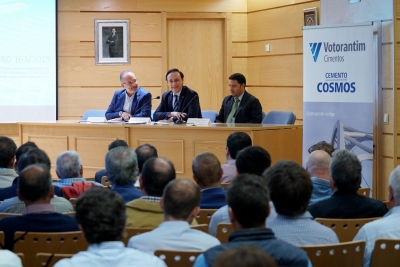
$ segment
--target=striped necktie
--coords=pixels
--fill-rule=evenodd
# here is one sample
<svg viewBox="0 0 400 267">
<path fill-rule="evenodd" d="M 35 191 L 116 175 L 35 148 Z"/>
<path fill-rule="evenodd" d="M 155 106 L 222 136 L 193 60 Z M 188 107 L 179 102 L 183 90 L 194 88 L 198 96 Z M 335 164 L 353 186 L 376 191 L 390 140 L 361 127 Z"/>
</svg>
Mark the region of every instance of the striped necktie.
<svg viewBox="0 0 400 267">
<path fill-rule="evenodd" d="M 174 95 L 174 100 L 173 111 L 178 111 L 178 95 Z"/>
</svg>

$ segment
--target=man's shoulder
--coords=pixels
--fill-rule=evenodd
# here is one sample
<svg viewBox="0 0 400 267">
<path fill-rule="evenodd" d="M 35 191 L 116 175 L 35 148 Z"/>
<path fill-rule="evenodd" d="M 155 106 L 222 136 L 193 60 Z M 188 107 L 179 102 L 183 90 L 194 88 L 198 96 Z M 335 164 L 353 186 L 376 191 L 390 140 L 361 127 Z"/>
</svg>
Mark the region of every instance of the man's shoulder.
<svg viewBox="0 0 400 267">
<path fill-rule="evenodd" d="M 244 98 L 243 100 L 250 102 L 257 101 L 259 102 L 258 98 L 248 92 L 247 93 L 247 89 L 244 93 L 243 98 Z"/>
<path fill-rule="evenodd" d="M 139 87 L 138 90 L 138 92 L 139 90 L 141 94 L 143 95 L 152 94 L 144 88 L 143 87 Z"/>
<path fill-rule="evenodd" d="M 188 88 L 190 87 L 184 86 L 182 88 L 182 93 L 184 93 L 188 95 L 196 95 L 198 94 L 195 90 Z"/>
</svg>

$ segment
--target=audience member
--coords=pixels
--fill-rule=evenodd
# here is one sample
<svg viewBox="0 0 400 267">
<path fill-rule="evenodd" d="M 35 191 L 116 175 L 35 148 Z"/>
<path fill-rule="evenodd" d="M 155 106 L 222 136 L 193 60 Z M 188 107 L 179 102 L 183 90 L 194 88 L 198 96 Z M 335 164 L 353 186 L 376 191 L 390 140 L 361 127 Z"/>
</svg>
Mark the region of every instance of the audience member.
<svg viewBox="0 0 400 267">
<path fill-rule="evenodd" d="M 400 239 L 400 226 L 399 222 L 400 218 L 400 166 L 397 166 L 390 175 L 389 180 L 389 185 L 388 189 L 389 193 L 389 201 L 391 208 L 388 213 L 385 214 L 384 218 L 376 220 L 372 222 L 366 224 L 361 228 L 356 236 L 355 235 L 354 241 L 360 240 L 364 240 L 366 243 L 364 255 L 364 267 L 369 267 L 372 254 L 374 249 L 375 241 L 380 238 L 389 239 Z"/>
<path fill-rule="evenodd" d="M 306 170 L 296 162 L 292 161 L 280 161 L 273 166 L 265 171 L 263 175 L 267 182 L 270 192 L 271 200 L 274 204 L 274 206 L 278 217 L 267 221 L 267 226 L 271 228 L 277 238 L 287 242 L 296 246 L 303 245 L 314 245 L 339 243 L 338 237 L 332 229 L 322 225 L 314 220 L 311 215 L 307 210 L 313 187 L 310 177 Z"/>
<path fill-rule="evenodd" d="M 142 195 L 141 191 L 137 189 L 134 185 L 138 175 L 136 175 L 138 167 L 136 154 L 133 150 L 128 147 L 121 146 L 112 149 L 108 152 L 105 158 L 105 162 L 108 180 L 112 186 L 111 190 L 115 191 L 121 195 L 126 203 L 133 200 L 141 197 Z"/>
<path fill-rule="evenodd" d="M 139 178 L 141 190 L 142 190 L 142 197 L 129 202 L 126 204 L 127 210 L 127 227 L 144 228 L 156 228 L 163 220 L 163 212 L 160 206 L 160 200 L 166 185 L 172 180 L 176 178 L 176 175 L 174 165 L 169 160 L 162 158 L 151 158 L 145 162 L 143 169 Z"/>
<path fill-rule="evenodd" d="M 129 147 L 126 141 L 124 140 L 120 140 L 118 139 L 109 144 L 108 148 L 108 152 L 109 151 L 114 148 L 121 146 L 125 147 Z M 101 180 L 103 176 L 107 176 L 106 170 L 104 168 L 103 170 L 97 171 L 95 174 L 95 180 L 97 183 L 101 183 Z"/>
<path fill-rule="evenodd" d="M 331 156 L 332 156 L 332 154 L 335 150 L 335 148 L 330 144 L 324 141 L 321 141 L 316 144 L 312 145 L 308 150 L 309 153 L 311 153 L 316 150 L 322 150 L 326 152 Z"/>
<path fill-rule="evenodd" d="M 278 267 L 275 261 L 271 256 L 260 249 L 256 247 L 248 245 L 244 245 L 236 249 L 235 247 L 227 249 L 220 254 L 216 259 L 212 266 L 215 267 L 228 267 L 226 266 L 233 267 Z"/>
<path fill-rule="evenodd" d="M 326 152 L 322 150 L 314 150 L 309 156 L 306 161 L 306 169 L 311 176 L 311 180 L 313 184 L 313 190 L 312 195 L 310 201 L 310 205 L 320 200 L 326 199 L 330 197 L 333 193 L 329 183 L 330 177 L 330 169 L 329 171 L 331 160 L 331 156 Z"/>
<path fill-rule="evenodd" d="M 135 153 L 136 151 L 138 164 L 139 174 L 140 174 L 144 164 L 147 160 L 154 157 L 158 157 L 157 149 L 153 146 L 149 144 L 143 144 L 136 148 Z"/>
<path fill-rule="evenodd" d="M 333 194 L 329 199 L 322 200 L 310 205 L 308 209 L 314 218 L 359 218 L 382 217 L 388 210 L 385 204 L 381 201 L 360 195 L 356 192 L 360 187 L 362 175 L 361 171 L 362 167 L 360 162 L 355 154 L 347 150 L 338 150 L 333 153 L 330 168 L 330 181 Z"/>
<path fill-rule="evenodd" d="M 87 251 L 83 251 L 78 253 L 71 258 L 58 261 L 54 267 L 86 266 L 107 267 L 111 266 L 115 267 L 136 266 L 158 266 L 167 267 L 163 261 L 156 257 L 137 250 L 125 247 L 122 241 L 123 234 L 126 221 L 125 206 L 123 199 L 116 193 L 110 190 L 106 190 L 99 188 L 94 188 L 84 192 L 78 199 L 76 205 L 76 219 L 82 231 L 85 238 L 89 244 Z"/>
<path fill-rule="evenodd" d="M 56 167 L 56 173 L 59 180 L 53 183 L 53 185 L 61 187 L 70 186 L 76 182 L 85 182 L 83 183 L 89 182 L 102 187 L 101 183 L 87 181 L 85 178 L 82 178 L 83 172 L 83 168 L 81 160 L 77 152 L 70 150 L 69 151 L 65 151 L 61 153 L 57 156 L 55 167 Z"/>
<path fill-rule="evenodd" d="M 40 164 L 28 165 L 22 172 L 20 172 L 18 184 L 18 197 L 25 202 L 26 212 L 23 216 L 17 216 L 7 217 L 0 220 L 0 231 L 3 231 L 5 235 L 5 241 L 4 248 L 6 249 L 13 250 L 14 240 L 14 235 L 16 231 L 33 232 L 56 232 L 79 231 L 78 225 L 73 217 L 58 213 L 56 213 L 55 207 L 49 203 L 54 196 L 54 189 L 51 183 L 51 175 L 48 167 Z"/>
<path fill-rule="evenodd" d="M 17 147 L 15 143 L 11 138 L 4 136 L 0 136 L 0 188 L 3 188 L 11 186 L 14 179 L 18 176 L 14 169 L 15 155 Z"/>
<path fill-rule="evenodd" d="M 221 181 L 223 183 L 230 183 L 237 174 L 236 165 L 236 157 L 238 152 L 243 149 L 252 145 L 252 141 L 249 135 L 243 132 L 234 132 L 228 136 L 227 141 L 227 145 L 225 154 L 226 162 L 222 164 L 223 174 Z"/>
<path fill-rule="evenodd" d="M 153 231 L 134 236 L 129 241 L 128 246 L 153 255 L 155 250 L 160 249 L 185 250 L 205 250 L 221 243 L 215 237 L 197 230 L 190 228 L 190 225 L 200 210 L 199 205 L 201 197 L 199 188 L 193 181 L 186 179 L 174 179 L 165 187 L 163 195 L 161 199 L 160 204 L 164 212 L 164 221 Z"/>
<path fill-rule="evenodd" d="M 216 259 L 225 249 L 232 248 L 238 248 L 244 245 L 252 245 L 271 255 L 279 266 L 311 266 L 305 251 L 290 244 L 276 239 L 272 230 L 265 227 L 265 221 L 269 213 L 269 191 L 264 179 L 256 175 L 244 174 L 236 177 L 227 189 L 227 199 L 229 210 L 230 221 L 234 230 L 229 237 L 229 242 L 209 249 L 199 256 L 196 261 L 193 267 L 212 266 Z"/>
<path fill-rule="evenodd" d="M 31 147 L 31 149 L 27 152 L 18 158 L 18 164 L 17 168 L 19 173 L 23 170 L 28 166 L 34 164 L 42 164 L 50 170 L 51 166 L 50 160 L 46 153 L 40 149 Z M 0 205 L 0 212 L 6 213 L 25 214 L 25 203 L 17 197 L 18 182 L 10 188 L 14 189 L 14 196 L 4 200 Z M 61 213 L 73 211 L 73 207 L 69 201 L 62 197 L 54 196 L 50 202 L 55 208 L 57 212 Z M 52 186 L 55 189 L 61 191 L 59 187 Z M 18 176 L 16 179 L 19 180 Z"/>
<path fill-rule="evenodd" d="M 237 170 L 238 174 L 245 174 L 243 173 L 255 174 L 261 176 L 266 169 L 270 167 L 271 163 L 271 158 L 268 152 L 264 149 L 258 146 L 251 146 L 243 149 L 239 152 L 237 156 L 236 161 Z M 209 233 L 215 236 L 217 227 L 219 223 L 226 222 L 230 222 L 228 210 L 228 204 L 219 209 L 212 215 L 209 226 Z M 269 218 L 275 217 L 276 215 L 272 202 L 270 202 L 271 210 Z"/>
<path fill-rule="evenodd" d="M 0 250 L 0 259 L 1 259 L 0 263 L 0 267 L 22 267 L 22 263 L 20 257 L 8 250 Z"/>
<path fill-rule="evenodd" d="M 227 204 L 225 199 L 226 193 L 225 189 L 221 186 L 221 182 L 220 182 L 223 171 L 220 163 L 217 157 L 213 154 L 209 152 L 204 152 L 197 155 L 193 161 L 192 164 L 193 180 L 197 183 L 201 190 L 201 197 L 200 208 L 205 209 L 217 209 Z"/>
</svg>

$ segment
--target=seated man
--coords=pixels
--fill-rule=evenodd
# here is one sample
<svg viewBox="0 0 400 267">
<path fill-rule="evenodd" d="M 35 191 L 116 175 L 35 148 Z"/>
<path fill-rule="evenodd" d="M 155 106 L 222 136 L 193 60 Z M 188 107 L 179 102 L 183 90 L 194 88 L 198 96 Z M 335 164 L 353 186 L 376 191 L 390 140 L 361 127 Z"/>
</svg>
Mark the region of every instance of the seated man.
<svg viewBox="0 0 400 267">
<path fill-rule="evenodd" d="M 54 265 L 55 267 L 84 266 L 108 267 L 111 266 L 115 267 L 136 266 L 153 266 L 166 267 L 165 263 L 157 257 L 137 250 L 125 247 L 122 241 L 126 218 L 124 201 L 118 194 L 112 191 L 99 188 L 94 188 L 84 192 L 78 199 L 76 205 L 76 219 L 82 231 L 85 238 L 90 245 L 86 251 L 79 252 L 69 259 L 63 259 L 59 261 Z"/>
<path fill-rule="evenodd" d="M 50 160 L 45 152 L 37 148 L 33 148 L 21 156 L 18 160 L 18 172 L 20 172 L 30 165 L 35 164 L 42 164 L 50 170 L 51 166 Z M 25 203 L 18 198 L 18 196 L 15 196 L 4 200 L 0 205 L 0 212 L 6 213 L 25 214 Z M 73 207 L 69 201 L 62 197 L 54 196 L 50 202 L 55 208 L 57 212 L 61 213 L 74 211 Z M 15 193 L 17 195 L 18 180 L 14 187 Z M 52 186 L 54 188 L 60 188 Z"/>
<path fill-rule="evenodd" d="M 155 111 L 153 115 L 154 122 L 159 120 L 172 122 L 181 121 L 187 121 L 188 118 L 202 118 L 201 110 L 200 105 L 198 94 L 193 90 L 183 85 L 184 79 L 184 74 L 176 68 L 173 68 L 168 71 L 166 75 L 166 79 L 169 86 L 171 90 L 167 92 L 163 93 L 161 102 Z"/>
<path fill-rule="evenodd" d="M 264 149 L 258 146 L 252 146 L 242 149 L 238 154 L 236 160 L 237 173 L 240 174 L 246 174 L 244 173 L 255 174 L 261 176 L 266 169 L 270 167 L 271 163 L 271 158 L 268 152 Z M 228 204 L 217 210 L 212 216 L 209 226 L 209 233 L 215 236 L 217 227 L 219 223 L 225 222 L 229 222 Z M 274 208 L 272 203 L 269 219 L 276 216 Z"/>
<path fill-rule="evenodd" d="M 143 88 L 138 86 L 138 81 L 134 73 L 128 70 L 126 70 L 120 73 L 120 78 L 121 86 L 125 88 L 121 90 L 116 90 L 109 106 L 105 114 L 106 119 L 108 120 L 116 118 L 120 118 L 125 121 L 129 121 L 131 117 L 150 117 L 152 104 L 151 102 L 152 96 L 148 91 Z"/>
<path fill-rule="evenodd" d="M 200 231 L 190 228 L 190 224 L 199 212 L 199 204 L 201 197 L 199 188 L 193 181 L 186 179 L 174 179 L 165 187 L 163 195 L 161 199 L 160 204 L 164 212 L 164 221 L 153 231 L 134 236 L 130 238 L 128 246 L 153 255 L 154 251 L 158 249 L 183 250 L 204 250 L 220 244 L 218 239 Z"/>
<path fill-rule="evenodd" d="M 267 221 L 267 225 L 274 233 L 277 238 L 297 246 L 304 245 L 318 245 L 339 243 L 338 237 L 332 229 L 322 225 L 314 220 L 311 215 L 307 210 L 313 187 L 310 177 L 306 170 L 296 162 L 292 161 L 280 161 L 265 171 L 263 175 L 267 182 L 270 193 L 271 200 L 274 204 L 274 206 L 278 217 Z"/>
<path fill-rule="evenodd" d="M 158 153 L 156 148 L 150 144 L 143 144 L 138 147 L 135 150 L 137 156 L 138 166 L 138 176 L 140 175 L 143 168 L 144 163 L 149 159 L 154 157 L 158 157 Z M 140 186 L 139 181 L 139 179 L 137 179 L 135 184 L 136 188 Z"/>
<path fill-rule="evenodd" d="M 394 169 L 390 175 L 389 180 L 389 201 L 391 208 L 388 213 L 385 214 L 384 218 L 376 220 L 366 224 L 362 227 L 354 238 L 354 241 L 362 240 L 366 242 L 365 250 L 364 255 L 364 260 L 363 267 L 369 267 L 370 265 L 371 257 L 373 253 L 375 242 L 376 240 L 381 238 L 386 239 L 400 239 L 400 226 L 399 222 L 400 218 L 400 165 Z"/>
<path fill-rule="evenodd" d="M 14 169 L 15 155 L 17 147 L 16 146 L 15 142 L 10 138 L 6 136 L 0 136 L 0 188 L 3 188 L 11 186 L 14 179 L 18 176 Z"/>
<path fill-rule="evenodd" d="M 264 179 L 256 175 L 244 174 L 235 178 L 227 189 L 227 200 L 229 207 L 229 211 L 230 221 L 234 230 L 229 237 L 229 242 L 209 249 L 199 256 L 196 260 L 194 267 L 213 266 L 215 261 L 219 254 L 229 248 L 237 248 L 245 245 L 251 245 L 260 249 L 267 253 L 277 262 L 278 266 L 311 266 L 305 251 L 283 241 L 276 239 L 272 230 L 265 227 L 265 221 L 269 213 L 269 191 Z"/>
<path fill-rule="evenodd" d="M 233 73 L 229 78 L 229 84 L 231 95 L 224 98 L 220 111 L 217 117 L 215 122 L 228 123 L 262 123 L 262 107 L 259 100 L 245 90 L 246 84 L 246 79 L 244 75 L 240 73 Z"/>
<path fill-rule="evenodd" d="M 217 209 L 222 207 L 226 205 L 226 193 L 225 189 L 221 185 L 220 181 L 222 174 L 222 170 L 221 165 L 217 157 L 213 154 L 209 152 L 204 152 L 197 155 L 193 161 L 192 164 L 193 180 L 197 183 L 201 190 L 201 196 L 200 209 Z"/>
<path fill-rule="evenodd" d="M 134 184 L 137 178 L 137 173 L 138 167 L 136 153 L 128 147 L 121 146 L 112 149 L 108 152 L 105 159 L 105 163 L 107 172 L 107 177 L 109 182 L 112 186 L 111 190 L 116 192 L 120 194 L 123 198 L 126 203 L 142 196 L 142 192 L 135 187 Z"/>
<path fill-rule="evenodd" d="M 222 164 L 223 174 L 221 181 L 223 183 L 230 183 L 237 174 L 236 166 L 235 161 L 236 163 L 236 156 L 239 151 L 243 149 L 252 145 L 252 141 L 249 135 L 243 132 L 234 132 L 228 136 L 227 141 L 227 145 L 225 154 L 226 162 Z"/>
<path fill-rule="evenodd" d="M 120 146 L 129 147 L 126 141 L 124 140 L 120 140 L 118 139 L 109 144 L 108 149 L 109 152 L 112 149 Z M 101 180 L 103 176 L 107 176 L 106 170 L 104 168 L 103 170 L 97 171 L 95 175 L 95 180 L 97 183 L 101 183 Z"/>
<path fill-rule="evenodd" d="M 0 220 L 0 231 L 3 231 L 5 235 L 5 241 L 4 248 L 12 251 L 14 243 L 14 235 L 16 231 L 33 232 L 56 232 L 79 231 L 78 225 L 73 217 L 58 213 L 56 213 L 54 206 L 50 204 L 50 200 L 54 197 L 54 190 L 51 181 L 51 176 L 48 167 L 40 164 L 33 164 L 25 168 L 19 175 L 18 196 L 21 200 L 25 202 L 26 212 L 23 216 L 17 216 L 7 217 Z"/>
<path fill-rule="evenodd" d="M 331 156 L 326 152 L 322 150 L 314 150 L 309 156 L 306 161 L 306 169 L 311 176 L 311 180 L 313 184 L 313 192 L 310 201 L 310 205 L 320 200 L 326 199 L 330 197 L 333 193 L 331 189 L 329 179 L 330 181 L 330 169 L 329 171 L 331 160 Z"/>
<path fill-rule="evenodd" d="M 347 150 L 338 150 L 333 153 L 330 168 L 330 181 L 333 194 L 330 198 L 319 201 L 309 206 L 308 210 L 314 218 L 362 218 L 381 217 L 385 215 L 388 210 L 386 205 L 381 201 L 359 195 L 357 192 L 360 186 L 362 177 L 361 171 L 362 167 L 360 162 L 355 154 Z"/>
<path fill-rule="evenodd" d="M 70 150 L 69 151 L 65 151 L 61 153 L 57 156 L 55 167 L 56 167 L 56 173 L 59 180 L 53 183 L 54 187 L 55 186 L 63 187 L 70 186 L 75 182 L 85 182 L 83 183 L 89 182 L 94 184 L 94 185 L 103 187 L 102 184 L 96 182 L 88 181 L 82 177 L 83 173 L 83 168 L 81 160 L 77 152 Z"/>
<path fill-rule="evenodd" d="M 141 190 L 142 190 L 142 197 L 129 202 L 126 205 L 127 220 L 126 227 L 145 228 L 156 228 L 163 220 L 163 212 L 160 206 L 160 200 L 164 189 L 168 183 L 176 178 L 176 175 L 174 165 L 169 160 L 162 158 L 151 158 L 145 162 L 142 172 L 139 178 Z"/>
</svg>

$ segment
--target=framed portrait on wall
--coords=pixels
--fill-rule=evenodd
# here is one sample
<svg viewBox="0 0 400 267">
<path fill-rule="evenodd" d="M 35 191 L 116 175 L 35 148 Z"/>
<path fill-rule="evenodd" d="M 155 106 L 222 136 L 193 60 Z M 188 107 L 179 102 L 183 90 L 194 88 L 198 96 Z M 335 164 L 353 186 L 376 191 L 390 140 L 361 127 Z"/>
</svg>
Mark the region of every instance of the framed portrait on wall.
<svg viewBox="0 0 400 267">
<path fill-rule="evenodd" d="M 129 20 L 95 20 L 95 65 L 109 65 L 130 64 L 130 50 L 129 27 Z"/>
<path fill-rule="evenodd" d="M 317 9 L 318 8 L 315 7 L 311 8 L 303 9 L 304 17 L 304 26 L 313 26 L 318 25 L 318 20 Z"/>
</svg>

